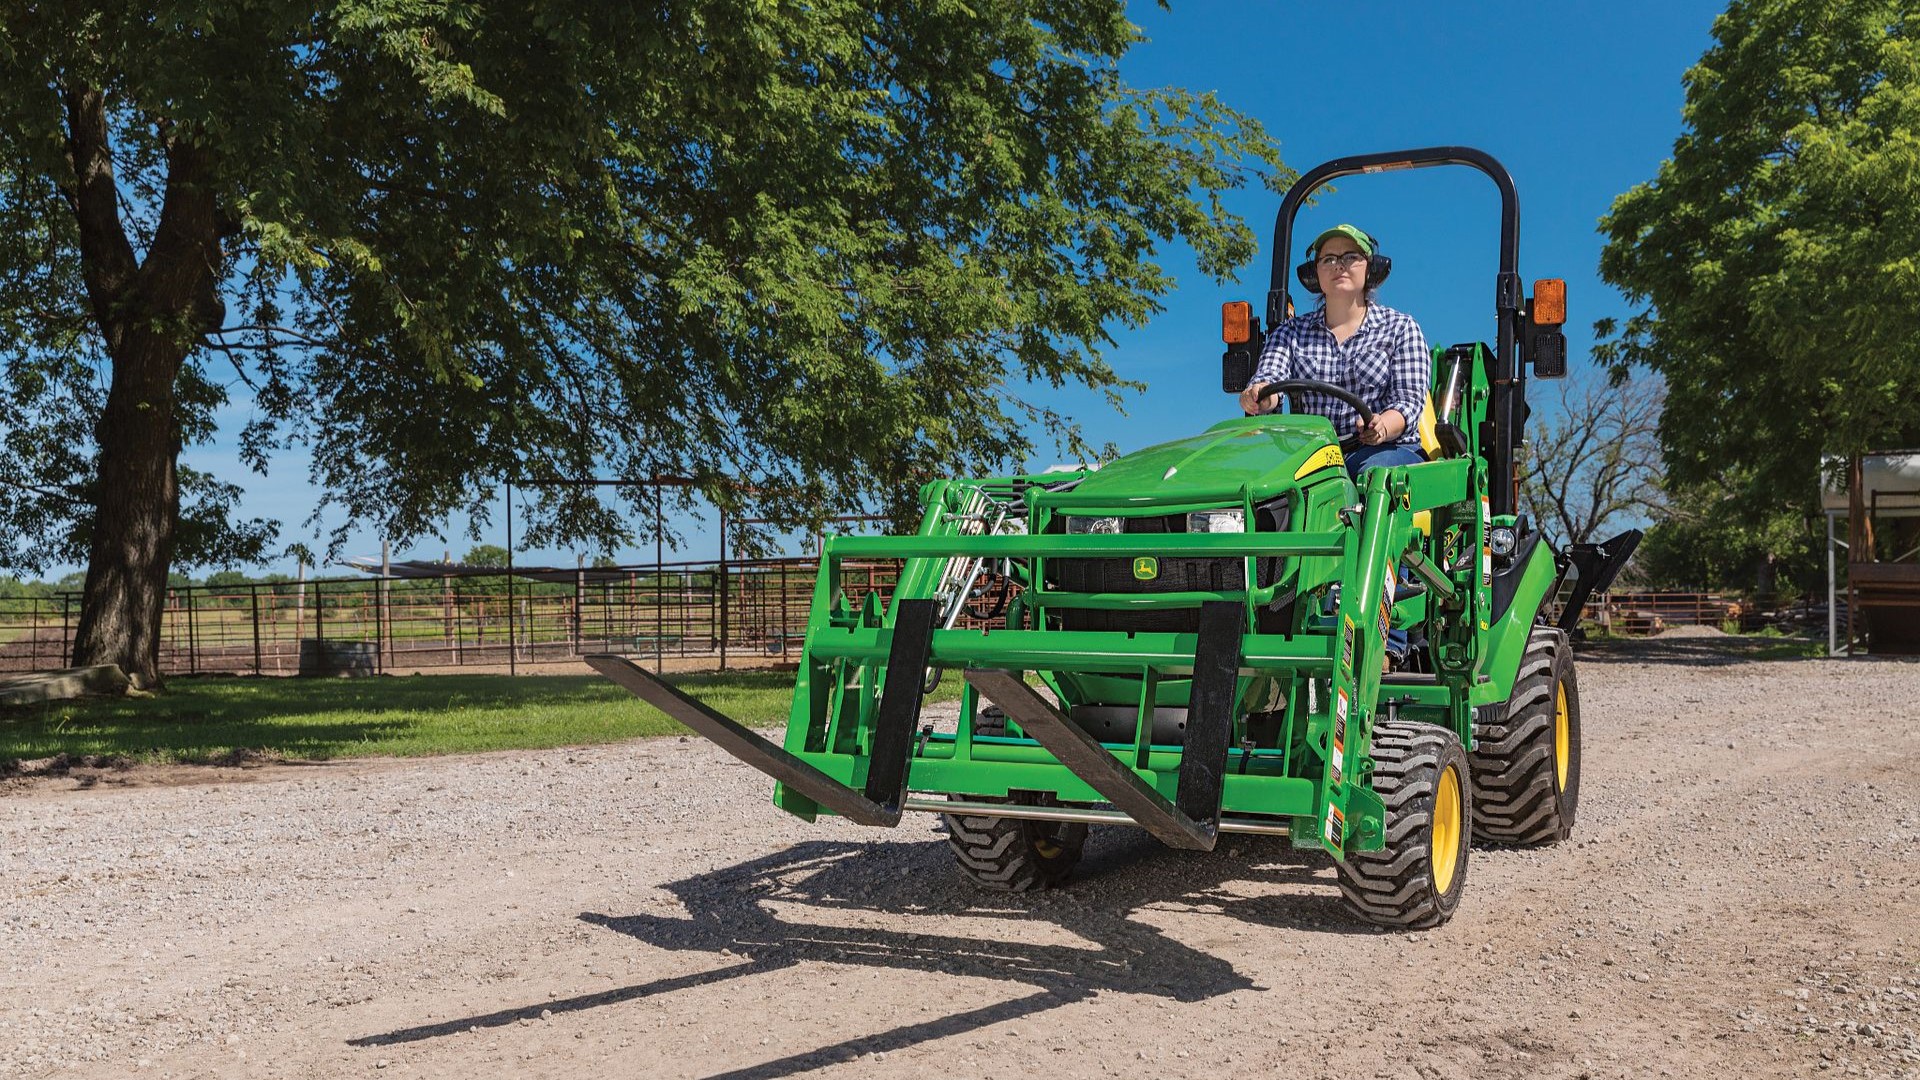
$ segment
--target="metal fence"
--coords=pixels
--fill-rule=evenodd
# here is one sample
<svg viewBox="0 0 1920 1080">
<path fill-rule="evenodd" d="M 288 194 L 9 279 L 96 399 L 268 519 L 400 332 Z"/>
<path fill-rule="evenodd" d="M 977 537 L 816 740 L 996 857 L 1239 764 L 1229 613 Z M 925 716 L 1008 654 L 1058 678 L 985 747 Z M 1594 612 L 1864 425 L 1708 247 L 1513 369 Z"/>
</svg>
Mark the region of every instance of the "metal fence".
<svg viewBox="0 0 1920 1080">
<path fill-rule="evenodd" d="M 353 668 L 376 671 L 471 667 L 516 671 L 525 666 L 570 661 L 592 652 L 619 652 L 682 668 L 724 668 L 792 662 L 807 624 L 819 564 L 810 557 L 583 570 L 570 582 L 477 575 L 403 579 L 351 578 L 229 586 L 190 586 L 170 590 L 163 617 L 160 662 L 164 674 L 290 674 Z M 35 598 L 0 598 L 0 673 L 53 669 L 68 664 L 81 603 L 79 592 Z M 1744 616 L 1735 597 L 1706 593 L 1615 592 L 1591 599 L 1583 615 L 1613 633 L 1649 633 L 1673 625 L 1720 625 Z M 843 563 L 841 586 L 856 608 L 868 592 L 889 596 L 899 567 L 894 562 Z"/>
<path fill-rule="evenodd" d="M 772 559 L 581 571 L 573 582 L 531 581 L 490 574 L 403 579 L 351 578 L 226 586 L 187 586 L 169 590 L 161 624 L 160 666 L 164 674 L 286 674 L 343 667 L 384 670 L 466 666 L 500 668 L 572 660 L 588 653 L 608 651 L 676 660 L 676 666 L 725 667 L 783 662 L 805 632 L 819 564 L 813 559 Z M 82 600 L 78 592 L 35 598 L 0 598 L 0 672 L 57 669 L 67 664 Z M 840 586 L 856 606 L 868 592 L 890 593 L 898 568 L 894 562 L 843 563 Z"/>
</svg>

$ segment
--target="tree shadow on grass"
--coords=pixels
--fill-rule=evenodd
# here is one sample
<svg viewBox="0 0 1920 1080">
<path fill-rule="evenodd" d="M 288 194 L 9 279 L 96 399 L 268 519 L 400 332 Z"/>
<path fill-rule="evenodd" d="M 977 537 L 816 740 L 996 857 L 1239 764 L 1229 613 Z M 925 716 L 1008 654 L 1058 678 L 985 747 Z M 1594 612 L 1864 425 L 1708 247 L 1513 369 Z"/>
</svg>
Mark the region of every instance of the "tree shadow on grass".
<svg viewBox="0 0 1920 1080">
<path fill-rule="evenodd" d="M 1085 860 L 1067 888 L 1042 893 L 998 894 L 959 885 L 945 843 L 813 841 L 667 885 L 686 915 L 582 913 L 581 920 L 658 949 L 707 954 L 717 968 L 567 999 L 549 1000 L 349 1040 L 356 1047 L 408 1043 L 555 1013 L 593 1009 L 820 962 L 983 979 L 1032 987 L 1034 992 L 1003 1002 L 880 1030 L 715 1076 L 727 1080 L 771 1080 L 876 1052 L 889 1052 L 959 1035 L 1113 992 L 1194 1003 L 1240 991 L 1264 991 L 1226 959 L 1193 947 L 1153 925 L 1152 912 L 1217 918 L 1241 927 L 1344 934 L 1381 932 L 1354 920 L 1342 907 L 1325 857 L 1289 851 L 1283 839 L 1230 837 L 1209 854 L 1171 851 L 1132 829 L 1096 830 Z M 842 915 L 886 916 L 887 926 L 845 925 Z M 958 919 L 966 919 L 975 934 L 953 932 Z"/>
</svg>

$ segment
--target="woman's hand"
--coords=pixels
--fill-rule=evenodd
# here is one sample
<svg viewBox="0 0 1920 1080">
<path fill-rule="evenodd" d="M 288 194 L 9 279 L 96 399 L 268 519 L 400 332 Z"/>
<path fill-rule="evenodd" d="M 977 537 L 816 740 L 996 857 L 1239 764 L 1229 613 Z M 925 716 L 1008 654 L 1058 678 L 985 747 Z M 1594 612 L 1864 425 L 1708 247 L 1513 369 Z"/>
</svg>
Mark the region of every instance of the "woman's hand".
<svg viewBox="0 0 1920 1080">
<path fill-rule="evenodd" d="M 1260 391 L 1269 383 L 1252 383 L 1240 393 L 1239 402 L 1245 415 L 1254 415 L 1263 411 L 1267 408 L 1267 404 L 1260 401 L 1258 396 Z"/>
<path fill-rule="evenodd" d="M 1360 442 L 1367 445 L 1379 445 L 1395 441 L 1405 432 L 1407 425 L 1405 417 L 1396 409 L 1386 409 L 1375 414 L 1372 423 L 1358 428 L 1356 432 Z"/>
</svg>

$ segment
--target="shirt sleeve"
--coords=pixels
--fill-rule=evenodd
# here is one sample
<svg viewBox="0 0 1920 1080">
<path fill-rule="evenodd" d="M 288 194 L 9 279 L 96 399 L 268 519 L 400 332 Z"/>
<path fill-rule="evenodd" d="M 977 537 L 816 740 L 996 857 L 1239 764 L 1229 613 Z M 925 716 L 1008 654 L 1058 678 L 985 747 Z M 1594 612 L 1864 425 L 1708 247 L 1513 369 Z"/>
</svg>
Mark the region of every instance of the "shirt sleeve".
<svg viewBox="0 0 1920 1080">
<path fill-rule="evenodd" d="M 1294 352 L 1289 322 L 1283 322 L 1270 329 L 1266 336 L 1262 352 L 1249 384 L 1251 386 L 1291 379 L 1293 375 Z M 1268 400 L 1268 409 L 1273 408 L 1280 399 L 1274 398 Z"/>
<path fill-rule="evenodd" d="M 1404 329 L 1393 349 L 1390 362 L 1385 408 L 1397 410 L 1406 418 L 1407 430 L 1401 441 L 1415 439 L 1430 389 L 1432 358 L 1423 333 L 1416 321 L 1408 317 Z"/>
</svg>

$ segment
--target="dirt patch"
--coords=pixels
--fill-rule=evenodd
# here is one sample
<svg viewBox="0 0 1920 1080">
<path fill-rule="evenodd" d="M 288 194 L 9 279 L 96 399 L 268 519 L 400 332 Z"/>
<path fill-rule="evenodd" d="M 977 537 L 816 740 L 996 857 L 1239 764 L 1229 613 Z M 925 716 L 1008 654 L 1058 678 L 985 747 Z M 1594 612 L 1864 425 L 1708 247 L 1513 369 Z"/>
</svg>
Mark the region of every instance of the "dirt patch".
<svg viewBox="0 0 1920 1080">
<path fill-rule="evenodd" d="M 1701 625 L 1680 625 L 1669 627 L 1652 636 L 1664 639 L 1723 638 L 1731 637 L 1726 632 L 1716 627 Z"/>
<path fill-rule="evenodd" d="M 1582 658 L 1586 772 L 1575 840 L 1546 850 L 1475 849 L 1462 910 L 1445 928 L 1413 935 L 1377 933 L 1343 914 L 1326 859 L 1265 839 L 1231 840 L 1210 856 L 1169 851 L 1135 830 L 1099 829 L 1068 889 L 1022 897 L 977 893 L 954 871 L 934 818 L 913 815 L 895 832 L 792 820 L 768 804 L 769 784 L 697 738 L 425 760 L 201 767 L 199 782 L 81 788 L 73 775 L 33 780 L 0 800 L 0 1075 L 346 1076 L 1055 1077 L 1268 1075 L 1515 1078 L 1920 1075 L 1920 665 L 1911 662 L 1755 661 L 1730 640 L 1611 646 Z"/>
</svg>

